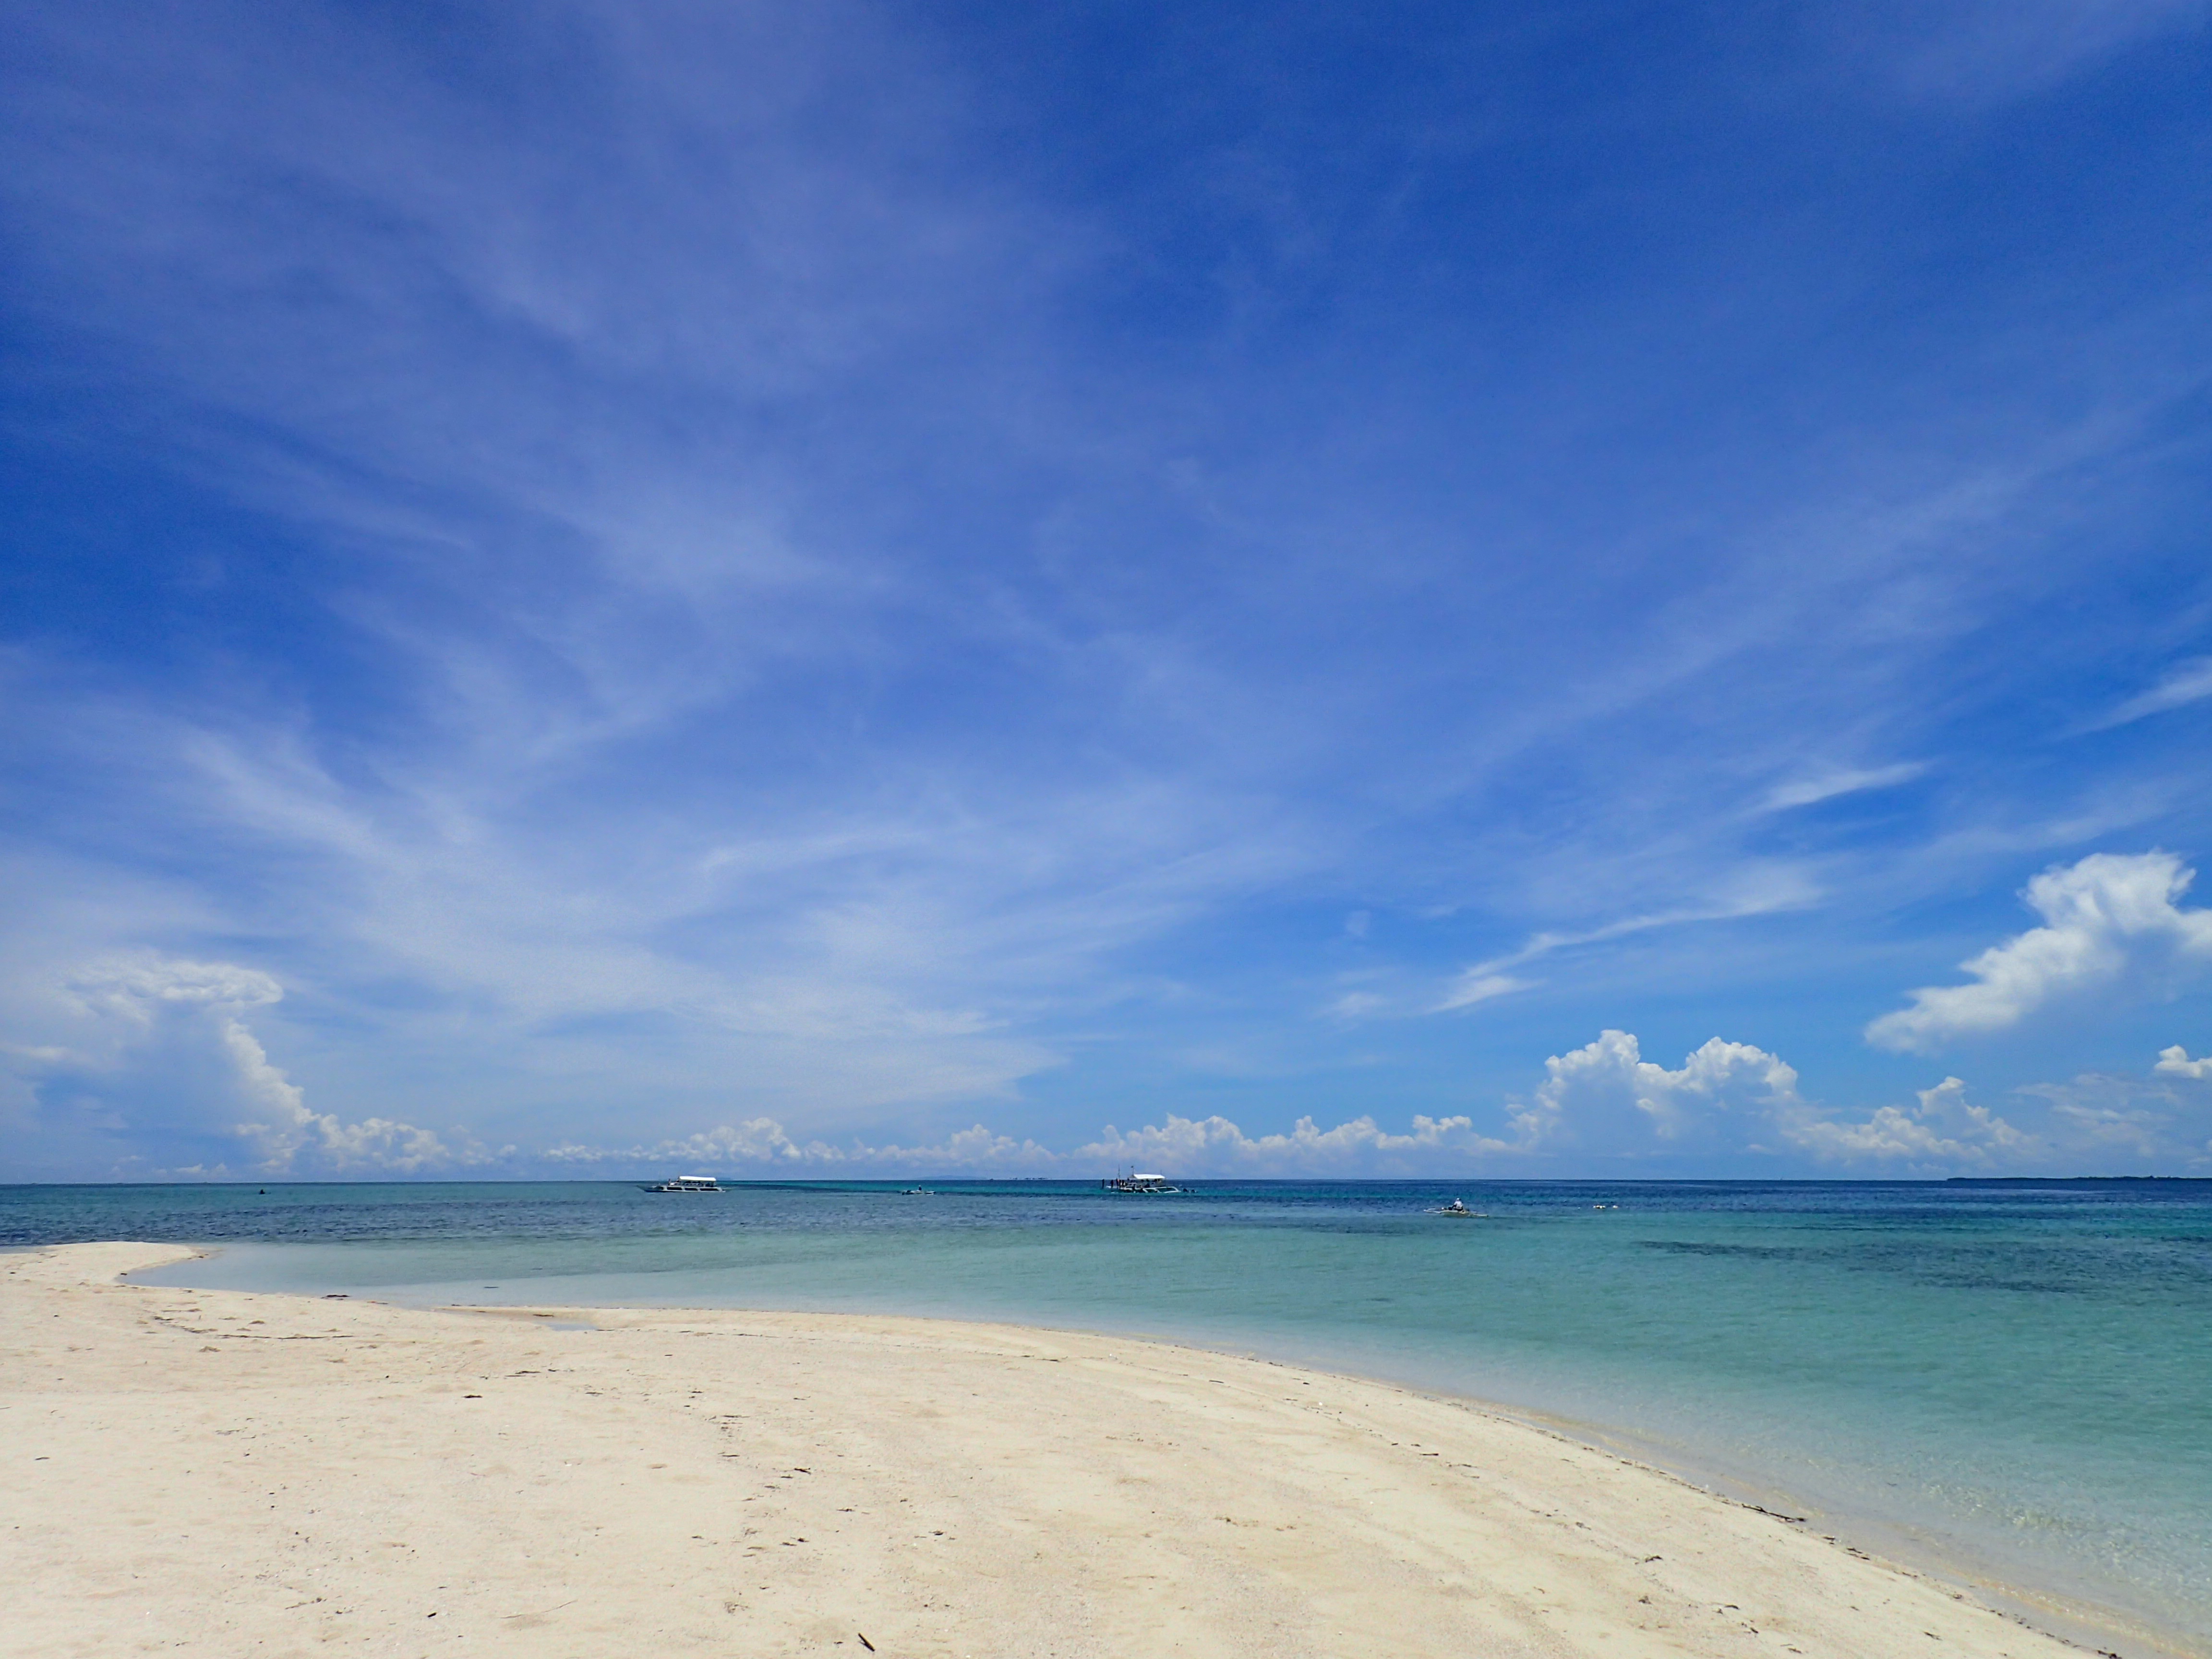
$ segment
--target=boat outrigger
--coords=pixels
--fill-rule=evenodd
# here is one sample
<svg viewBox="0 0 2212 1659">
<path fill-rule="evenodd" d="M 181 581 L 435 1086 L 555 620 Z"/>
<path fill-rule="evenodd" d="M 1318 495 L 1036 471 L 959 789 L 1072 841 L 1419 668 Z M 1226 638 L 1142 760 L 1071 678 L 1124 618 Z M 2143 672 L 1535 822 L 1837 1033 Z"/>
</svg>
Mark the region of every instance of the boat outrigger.
<svg viewBox="0 0 2212 1659">
<path fill-rule="evenodd" d="M 726 1190 L 720 1187 L 717 1179 L 712 1176 L 678 1176 L 661 1183 L 644 1185 L 642 1188 L 645 1192 L 660 1194 L 689 1193 L 720 1194 Z"/>
</svg>

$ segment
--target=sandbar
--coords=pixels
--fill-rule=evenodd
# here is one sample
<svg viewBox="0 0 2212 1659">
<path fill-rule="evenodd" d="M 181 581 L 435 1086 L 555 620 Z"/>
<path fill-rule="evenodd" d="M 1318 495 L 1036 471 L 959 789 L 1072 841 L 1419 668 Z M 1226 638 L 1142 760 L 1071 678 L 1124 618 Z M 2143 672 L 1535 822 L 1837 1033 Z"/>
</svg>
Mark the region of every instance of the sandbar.
<svg viewBox="0 0 2212 1659">
<path fill-rule="evenodd" d="M 0 1256 L 0 1581 L 9 1588 L 0 1654 L 43 1658 L 133 1653 L 878 1656 L 1802 1656 L 2080 1659 L 2083 1650 L 1948 1586 L 1621 1457 L 1474 1407 L 1384 1384 L 1136 1339 L 899 1317 L 628 1309 L 419 1310 L 366 1301 L 137 1286 L 115 1276 L 190 1256 L 177 1246 L 101 1243 Z"/>
</svg>

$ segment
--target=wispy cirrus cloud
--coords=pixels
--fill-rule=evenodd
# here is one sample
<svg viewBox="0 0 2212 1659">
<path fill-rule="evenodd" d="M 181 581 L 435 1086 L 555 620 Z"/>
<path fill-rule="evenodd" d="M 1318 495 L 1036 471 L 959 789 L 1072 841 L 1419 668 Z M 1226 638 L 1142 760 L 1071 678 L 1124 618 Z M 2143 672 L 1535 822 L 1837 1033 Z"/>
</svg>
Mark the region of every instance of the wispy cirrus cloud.
<svg viewBox="0 0 2212 1659">
<path fill-rule="evenodd" d="M 1810 907 L 1822 896 L 1817 884 L 1805 872 L 1784 866 L 1747 867 L 1735 876 L 1734 890 L 1715 902 L 1652 914 L 1634 915 L 1584 930 L 1539 933 L 1516 951 L 1473 964 L 1461 970 L 1440 996 L 1421 1011 L 1437 1013 L 1455 1012 L 1532 988 L 1540 981 L 1521 976 L 1519 970 L 1556 953 L 1693 924 L 1735 921 Z"/>
<path fill-rule="evenodd" d="M 1764 799 L 1763 808 L 1770 811 L 1786 811 L 1848 795 L 1894 787 L 1924 775 L 1929 769 L 1923 763 L 1900 763 L 1883 767 L 1859 769 L 1844 768 L 1814 772 L 1773 787 Z"/>
<path fill-rule="evenodd" d="M 1443 996 L 1429 1012 L 1455 1012 L 1533 988 L 1537 981 L 1497 971 L 1487 971 L 1479 967 L 1465 970 L 1448 988 Z"/>
<path fill-rule="evenodd" d="M 83 9 L 33 5 L 0 76 L 0 204 L 15 231 L 1 322 L 27 355 L 0 398 L 0 458 L 20 486 L 0 759 L 10 788 L 0 965 L 0 1036 L 25 1057 L 94 1052 L 58 984 L 88 959 L 252 963 L 285 997 L 228 1005 L 250 1052 L 204 1006 L 140 996 L 178 1049 L 170 1164 L 252 1156 L 221 1123 L 262 1121 L 276 1154 L 404 1158 L 430 1118 L 440 1146 L 679 1145 L 702 1124 L 774 1122 L 794 1146 L 933 1147 L 980 1119 L 1024 1146 L 1083 1146 L 1107 1117 L 1236 1127 L 1215 1150 L 1462 1115 L 1401 1081 L 1474 1066 L 1469 1098 L 1502 1098 L 1528 1065 L 1485 1008 L 1630 1030 L 1686 998 L 1739 1032 L 1786 981 L 1811 1008 L 1888 994 L 1880 928 L 1914 895 L 2002 896 L 2033 861 L 2191 835 L 2206 808 L 2183 720 L 2049 757 L 2050 710 L 2098 706 L 2109 663 L 2197 603 L 2171 549 L 2203 521 L 2202 473 L 2179 446 L 2208 363 L 2187 197 L 2198 125 L 2128 46 L 2185 36 L 2187 5 L 1837 12 L 1840 33 L 1712 30 L 1701 13 L 1550 17 L 1468 54 L 1442 16 L 1379 37 L 1355 74 L 1320 13 L 1194 41 L 1142 9 L 1095 54 L 1044 28 L 850 1 L 647 9 L 566 0 L 442 33 L 410 10 L 209 3 L 109 29 Z M 1908 118 L 1830 96 L 1840 37 L 1867 46 L 1884 88 L 1936 88 Z M 2064 118 L 2021 103 L 2000 141 L 1980 104 L 2112 64 Z M 59 1147 L 66 1088 L 52 1071 L 0 1103 Z M 159 1090 L 149 1068 L 101 1109 L 156 1154 Z M 1191 1054 L 1258 1054 L 1231 1108 Z M 1773 1036 L 1808 1066 L 1856 1030 Z M 2127 708 L 2196 696 L 2193 659 Z M 1401 1079 L 1383 1098 L 1339 1097 L 1352 1070 Z M 1881 813 L 1796 810 L 1886 788 Z M 1696 97 L 1639 69 L 1698 63 Z M 2040 247 L 2032 278 L 1988 247 Z"/>
<path fill-rule="evenodd" d="M 2033 95 L 2141 43 L 2199 29 L 2212 12 L 2203 0 L 1967 0 L 1938 8 L 1909 6 L 1894 0 L 1860 0 L 1824 10 L 1820 27 L 1853 61 L 1872 69 L 1891 89 L 1911 98 L 1984 103 Z"/>
<path fill-rule="evenodd" d="M 2120 703 L 2106 714 L 2073 729 L 2083 734 L 2113 729 L 2212 697 L 2212 657 L 2197 657 L 2172 665 L 2154 686 Z"/>
</svg>

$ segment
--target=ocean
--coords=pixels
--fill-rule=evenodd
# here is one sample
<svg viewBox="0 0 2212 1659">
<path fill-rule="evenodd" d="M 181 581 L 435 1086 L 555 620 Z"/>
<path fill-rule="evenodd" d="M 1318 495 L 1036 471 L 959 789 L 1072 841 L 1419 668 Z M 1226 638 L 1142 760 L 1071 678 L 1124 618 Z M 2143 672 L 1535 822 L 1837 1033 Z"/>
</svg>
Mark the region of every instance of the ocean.
<svg viewBox="0 0 2212 1659">
<path fill-rule="evenodd" d="M 0 1188 L 0 1245 L 123 1237 L 206 1244 L 218 1254 L 142 1278 L 178 1285 L 372 1295 L 412 1303 L 714 1305 L 976 1318 L 1158 1336 L 1374 1376 L 1492 1402 L 1791 1514 L 1847 1540 L 1980 1583 L 2008 1583 L 2105 1609 L 2197 1652 L 2212 1647 L 2212 1182 L 2156 1180 L 2045 1183 L 1193 1182 L 1180 1194 L 1127 1197 L 1067 1182 L 817 1183 L 738 1184 L 720 1197 L 660 1196 L 611 1182 Z M 1462 1220 L 1431 1212 L 1454 1198 L 1486 1214 Z"/>
</svg>

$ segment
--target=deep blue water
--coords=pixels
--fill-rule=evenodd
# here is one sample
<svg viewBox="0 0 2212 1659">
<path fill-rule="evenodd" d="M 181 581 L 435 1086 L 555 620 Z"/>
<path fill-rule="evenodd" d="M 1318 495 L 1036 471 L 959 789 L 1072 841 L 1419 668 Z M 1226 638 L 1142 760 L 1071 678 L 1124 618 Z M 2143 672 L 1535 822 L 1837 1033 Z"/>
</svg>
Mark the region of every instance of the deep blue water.
<svg viewBox="0 0 2212 1659">
<path fill-rule="evenodd" d="M 932 1182 L 928 1198 L 873 1182 L 744 1186 L 720 1198 L 658 1197 L 616 1182 L 0 1188 L 0 1244 L 127 1237 L 222 1245 L 220 1255 L 150 1277 L 192 1285 L 380 1293 L 415 1301 L 630 1303 L 895 1311 L 1147 1332 L 1395 1378 L 1565 1418 L 1674 1465 L 1815 1505 L 1828 1522 L 2013 1582 L 2116 1607 L 2212 1651 L 2212 1182 L 2008 1186 L 1906 1183 L 1201 1183 L 1175 1197 L 1126 1198 L 1065 1182 Z M 1462 1195 L 1489 1219 L 1452 1221 L 1428 1212 Z"/>
</svg>

